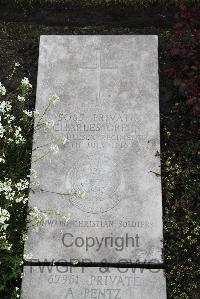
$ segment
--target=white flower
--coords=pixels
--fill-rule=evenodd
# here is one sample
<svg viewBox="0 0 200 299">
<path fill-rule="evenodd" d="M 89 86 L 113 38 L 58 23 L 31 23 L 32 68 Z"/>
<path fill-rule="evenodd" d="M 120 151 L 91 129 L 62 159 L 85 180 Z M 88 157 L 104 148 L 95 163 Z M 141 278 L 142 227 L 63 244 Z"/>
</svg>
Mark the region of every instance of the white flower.
<svg viewBox="0 0 200 299">
<path fill-rule="evenodd" d="M 71 214 L 70 213 L 67 215 L 62 215 L 62 218 L 67 222 L 70 220 Z"/>
<path fill-rule="evenodd" d="M 24 233 L 22 238 L 24 242 L 25 241 L 28 240 L 28 235 Z"/>
<path fill-rule="evenodd" d="M 11 179 L 5 178 L 4 182 L 2 181 L 0 181 L 0 192 L 5 192 L 7 193 L 12 191 L 12 183 Z"/>
<path fill-rule="evenodd" d="M 19 192 L 20 191 L 27 189 L 29 187 L 29 183 L 28 180 L 24 179 L 20 179 L 20 181 L 19 182 L 15 184 L 15 186 Z"/>
<path fill-rule="evenodd" d="M 34 116 L 38 116 L 40 114 L 38 110 L 36 109 L 34 112 Z"/>
<path fill-rule="evenodd" d="M 1 157 L 0 155 L 0 163 L 5 163 L 5 154 L 3 153 Z"/>
<path fill-rule="evenodd" d="M 17 287 L 15 287 L 16 294 L 16 298 L 20 298 L 20 293 L 19 295 L 20 289 Z"/>
<path fill-rule="evenodd" d="M 0 104 L 0 113 L 1 111 L 4 115 L 5 112 L 9 112 L 10 111 L 12 107 L 10 101 L 2 101 Z"/>
<path fill-rule="evenodd" d="M 6 220 L 7 222 L 10 218 L 10 214 L 6 209 L 2 209 L 0 206 L 0 224 L 4 224 Z"/>
<path fill-rule="evenodd" d="M 18 99 L 19 102 L 25 102 L 25 97 L 18 95 L 17 99 Z"/>
<path fill-rule="evenodd" d="M 64 146 L 67 142 L 67 138 L 63 137 L 62 139 L 62 143 Z"/>
<path fill-rule="evenodd" d="M 58 145 L 54 144 L 55 145 L 51 145 L 50 150 L 55 153 L 58 153 L 59 152 L 59 148 Z"/>
<path fill-rule="evenodd" d="M 14 139 L 12 138 L 8 138 L 7 141 L 8 144 L 12 143 L 13 141 L 14 143 Z"/>
<path fill-rule="evenodd" d="M 0 241 L 2 241 L 1 244 L 1 249 L 10 250 L 12 248 L 12 244 L 9 244 L 8 239 L 7 241 L 6 233 L 1 231 L 0 237 Z"/>
<path fill-rule="evenodd" d="M 8 125 L 10 125 L 15 119 L 16 118 L 12 115 L 8 113 L 3 117 L 7 120 Z"/>
<path fill-rule="evenodd" d="M 9 252 L 10 251 L 12 247 L 12 244 L 8 244 L 6 248 Z M 8 242 L 7 241 L 7 243 L 8 243 Z"/>
<path fill-rule="evenodd" d="M 3 138 L 5 130 L 5 129 L 1 123 L 0 124 L 0 138 Z"/>
<path fill-rule="evenodd" d="M 17 144 L 24 143 L 25 142 L 25 138 L 21 135 L 21 127 L 17 126 L 15 126 L 15 133 L 14 131 L 15 143 Z"/>
<path fill-rule="evenodd" d="M 21 81 L 22 88 L 23 87 L 25 87 L 27 89 L 31 89 L 32 87 L 32 85 L 30 83 L 28 78 L 24 77 Z"/>
<path fill-rule="evenodd" d="M 28 202 L 28 198 L 26 197 L 25 197 L 22 202 L 24 203 L 22 204 L 26 204 Z"/>
<path fill-rule="evenodd" d="M 2 84 L 0 81 L 0 95 L 3 96 L 6 94 L 6 89 Z"/>
<path fill-rule="evenodd" d="M 34 187 L 34 188 L 38 188 L 40 186 L 40 182 L 38 181 L 31 181 L 31 188 Z"/>
<path fill-rule="evenodd" d="M 21 197 L 17 197 L 15 200 L 16 203 L 22 202 L 24 198 L 23 196 Z"/>
<path fill-rule="evenodd" d="M 50 97 L 49 100 L 52 104 L 58 103 L 57 102 L 61 99 L 56 95 L 54 95 Z"/>
<path fill-rule="evenodd" d="M 24 253 L 24 258 L 25 260 L 30 259 L 33 257 L 32 253 Z"/>
<path fill-rule="evenodd" d="M 8 192 L 6 193 L 5 191 L 5 198 L 10 201 L 13 201 L 16 193 L 14 192 L 16 191 L 11 191 L 13 192 Z"/>
<path fill-rule="evenodd" d="M 37 171 L 32 168 L 30 170 L 30 175 L 27 177 L 31 177 L 30 176 L 35 179 L 37 178 Z"/>
<path fill-rule="evenodd" d="M 34 114 L 34 112 L 33 111 L 23 110 L 23 113 L 27 115 L 28 117 L 32 117 Z"/>
<path fill-rule="evenodd" d="M 15 67 L 19 67 L 20 65 L 19 61 L 18 63 L 17 61 L 15 64 Z"/>
<path fill-rule="evenodd" d="M 6 200 L 13 201 L 16 194 L 17 193 L 13 190 L 12 186 L 12 182 L 11 179 L 5 178 L 5 180 L 4 181 L 0 181 L 0 194 L 3 193 L 6 199 Z"/>
<path fill-rule="evenodd" d="M 80 190 L 77 192 L 77 196 L 82 198 L 85 197 L 86 193 L 86 191 L 84 190 Z"/>
<path fill-rule="evenodd" d="M 0 241 L 3 241 L 1 240 L 6 241 L 6 236 L 5 232 L 2 233 L 1 231 L 0 237 Z"/>
<path fill-rule="evenodd" d="M 36 224 L 40 224 L 46 222 L 48 219 L 48 215 L 41 211 L 36 207 L 34 207 L 29 214 L 31 216 L 31 220 Z"/>
<path fill-rule="evenodd" d="M 45 121 L 45 126 L 49 127 L 53 127 L 55 123 L 54 120 L 47 120 L 49 121 Z"/>
</svg>

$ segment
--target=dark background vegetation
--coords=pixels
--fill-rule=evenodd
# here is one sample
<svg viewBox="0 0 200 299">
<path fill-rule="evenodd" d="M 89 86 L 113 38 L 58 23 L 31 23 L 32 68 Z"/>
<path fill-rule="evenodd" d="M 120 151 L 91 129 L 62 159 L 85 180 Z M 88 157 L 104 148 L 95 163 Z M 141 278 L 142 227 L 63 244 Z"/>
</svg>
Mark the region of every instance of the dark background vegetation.
<svg viewBox="0 0 200 299">
<path fill-rule="evenodd" d="M 179 4 L 185 2 L 190 4 L 185 10 L 187 20 L 197 20 L 197 24 L 191 24 L 199 28 L 198 15 L 191 11 L 191 5 L 198 12 L 198 1 L 169 1 L 151 0 L 137 1 L 132 0 L 106 1 L 101 0 L 91 1 L 70 0 L 40 1 L 19 0 L 14 1 L 0 0 L 0 81 L 8 88 L 14 92 L 20 81 L 24 76 L 28 77 L 33 85 L 33 93 L 28 104 L 29 108 L 34 108 L 35 98 L 39 44 L 39 37 L 43 34 L 157 34 L 159 38 L 160 96 L 161 128 L 161 151 L 163 192 L 165 248 L 164 253 L 167 277 L 168 295 L 169 299 L 200 299 L 200 294 L 198 288 L 200 272 L 199 274 L 200 247 L 198 241 L 200 231 L 199 195 L 198 173 L 199 133 L 199 127 L 198 108 L 196 104 L 199 100 L 199 65 L 198 42 L 193 41 L 194 35 L 188 28 L 183 28 L 180 14 L 174 19 L 176 12 L 180 11 Z M 13 274 L 14 258 L 6 256 L 7 267 L 1 267 L 0 274 L 4 281 L 4 289 L 2 293 L 3 298 L 12 298 L 12 288 L 20 284 L 20 279 L 17 275 L 18 269 Z M 187 91 L 188 78 L 178 76 L 178 69 L 181 65 L 186 65 L 188 69 L 183 69 L 179 73 L 190 74 L 189 79 L 196 78 L 189 90 L 193 89 L 193 93 Z M 181 52 L 179 46 L 184 44 L 190 47 Z M 15 258 L 23 249 L 16 247 Z M 193 54 L 188 54 L 191 49 Z"/>
</svg>

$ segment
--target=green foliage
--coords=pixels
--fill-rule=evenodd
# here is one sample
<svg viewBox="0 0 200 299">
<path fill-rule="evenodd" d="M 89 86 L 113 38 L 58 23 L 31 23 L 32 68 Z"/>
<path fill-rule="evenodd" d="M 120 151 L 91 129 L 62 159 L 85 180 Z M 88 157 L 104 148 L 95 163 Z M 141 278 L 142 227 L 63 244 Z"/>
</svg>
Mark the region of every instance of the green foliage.
<svg viewBox="0 0 200 299">
<path fill-rule="evenodd" d="M 197 288 L 200 275 L 200 246 L 199 242 L 200 232 L 200 214 L 199 210 L 200 204 L 198 200 L 199 196 L 200 186 L 198 181 L 199 169 L 198 161 L 199 151 L 199 138 L 198 134 L 199 122 L 198 118 L 192 115 L 190 109 L 184 100 L 176 103 L 170 112 L 166 115 L 162 117 L 162 162 L 163 184 L 163 195 L 165 203 L 164 224 L 164 252 L 166 267 L 166 273 L 168 285 L 169 299 L 190 299 L 192 291 Z"/>
<path fill-rule="evenodd" d="M 0 166 L 1 170 L 0 175 L 0 259 L 0 293 L 7 294 L 8 298 L 16 298 L 19 294 L 19 287 L 22 270 L 23 256 L 22 258 L 24 242 L 26 235 L 26 228 L 27 206 L 29 179 L 31 151 L 33 118 L 27 115 L 28 111 L 25 109 L 26 99 L 32 87 L 26 77 L 21 82 L 18 91 L 7 95 L 5 87 L 0 84 L 0 125 L 1 129 L 0 140 Z"/>
<path fill-rule="evenodd" d="M 34 130 L 37 131 L 44 127 L 46 131 L 53 124 L 51 120 L 47 118 L 47 111 L 59 101 L 59 97 L 54 95 L 49 98 L 46 105 L 41 112 L 41 114 L 37 111 L 30 111 L 25 109 L 28 104 L 28 96 L 32 88 L 32 86 L 27 78 L 24 78 L 15 92 L 7 94 L 6 89 L 0 82 L 0 165 L 1 169 L 0 176 L 0 262 L 0 294 L 2 294 L 7 298 L 18 298 L 20 295 L 20 285 L 22 273 L 24 242 L 27 238 L 27 228 L 37 229 L 37 226 L 43 223 L 48 219 L 48 215 L 54 215 L 67 222 L 69 219 L 69 215 L 58 210 L 54 209 L 47 210 L 48 214 L 40 210 L 36 207 L 28 208 L 27 204 L 29 191 L 39 187 L 39 182 L 34 180 L 37 178 L 36 170 L 30 169 L 31 156 L 32 156 L 32 166 L 35 161 L 56 153 L 59 149 L 58 145 L 63 144 L 64 140 L 59 140 L 60 143 L 56 144 L 56 140 L 51 140 L 54 142 L 49 148 L 47 144 L 43 146 L 39 156 L 35 157 L 31 154 L 36 149 L 32 146 L 33 126 L 35 120 Z M 31 183 L 29 182 L 30 174 L 32 174 L 32 178 Z M 29 215 L 29 221 L 27 221 L 27 215 Z M 24 253 L 27 257 L 30 253 Z"/>
<path fill-rule="evenodd" d="M 200 230 L 200 219 L 198 214 L 191 210 L 187 209 L 178 209 L 175 207 L 171 207 L 166 210 L 164 222 L 165 235 L 166 239 L 165 244 L 165 261 L 167 266 L 167 270 L 166 274 L 168 283 L 168 288 L 169 298 L 178 299 L 187 299 L 191 298 L 190 295 L 194 289 L 198 287 L 198 281 L 200 274 L 199 262 L 200 260 L 200 246 L 199 242 Z"/>
<path fill-rule="evenodd" d="M 164 250 L 168 288 L 168 297 L 171 299 L 188 299 L 200 297 L 199 291 L 200 271 L 200 204 L 199 200 L 200 188 L 199 178 L 200 168 L 199 163 L 200 146 L 199 129 L 200 121 L 198 117 L 199 103 L 199 92 L 197 82 L 199 82 L 198 65 L 198 41 L 199 32 L 194 25 L 198 23 L 199 7 L 193 7 L 181 6 L 179 11 L 176 16 L 175 31 L 169 44 L 168 71 L 176 87 L 173 94 L 180 94 L 181 98 L 177 100 L 174 95 L 175 102 L 170 112 L 162 116 L 162 163 L 163 193 L 165 205 L 164 222 Z M 171 61 L 171 67 L 169 68 L 169 61 Z"/>
</svg>

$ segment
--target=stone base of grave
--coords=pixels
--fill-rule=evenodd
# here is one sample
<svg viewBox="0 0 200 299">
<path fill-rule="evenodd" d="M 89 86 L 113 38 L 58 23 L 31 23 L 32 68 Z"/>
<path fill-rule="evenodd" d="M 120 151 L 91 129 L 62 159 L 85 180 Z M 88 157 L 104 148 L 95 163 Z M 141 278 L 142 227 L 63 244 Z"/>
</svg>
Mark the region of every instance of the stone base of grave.
<svg viewBox="0 0 200 299">
<path fill-rule="evenodd" d="M 163 270 L 159 269 L 122 268 L 110 268 L 104 267 L 100 268 L 96 267 L 88 267 L 54 266 L 24 266 L 24 275 L 22 287 L 22 298 L 27 299 L 53 299 L 57 298 L 62 299 L 166 299 L 166 284 Z"/>
</svg>

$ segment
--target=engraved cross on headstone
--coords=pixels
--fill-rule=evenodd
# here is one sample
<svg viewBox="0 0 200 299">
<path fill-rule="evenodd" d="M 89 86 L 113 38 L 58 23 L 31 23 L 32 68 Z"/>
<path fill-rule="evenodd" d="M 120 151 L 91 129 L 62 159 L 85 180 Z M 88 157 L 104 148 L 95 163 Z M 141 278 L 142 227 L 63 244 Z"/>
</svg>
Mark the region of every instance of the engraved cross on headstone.
<svg viewBox="0 0 200 299">
<path fill-rule="evenodd" d="M 118 69 L 115 67 L 106 67 L 102 66 L 101 59 L 101 53 L 100 49 L 97 48 L 96 51 L 96 65 L 93 67 L 80 67 L 80 69 L 89 70 L 95 70 L 96 72 L 97 91 L 97 99 L 100 99 L 101 89 L 101 72 L 104 71 L 112 71 Z"/>
</svg>

